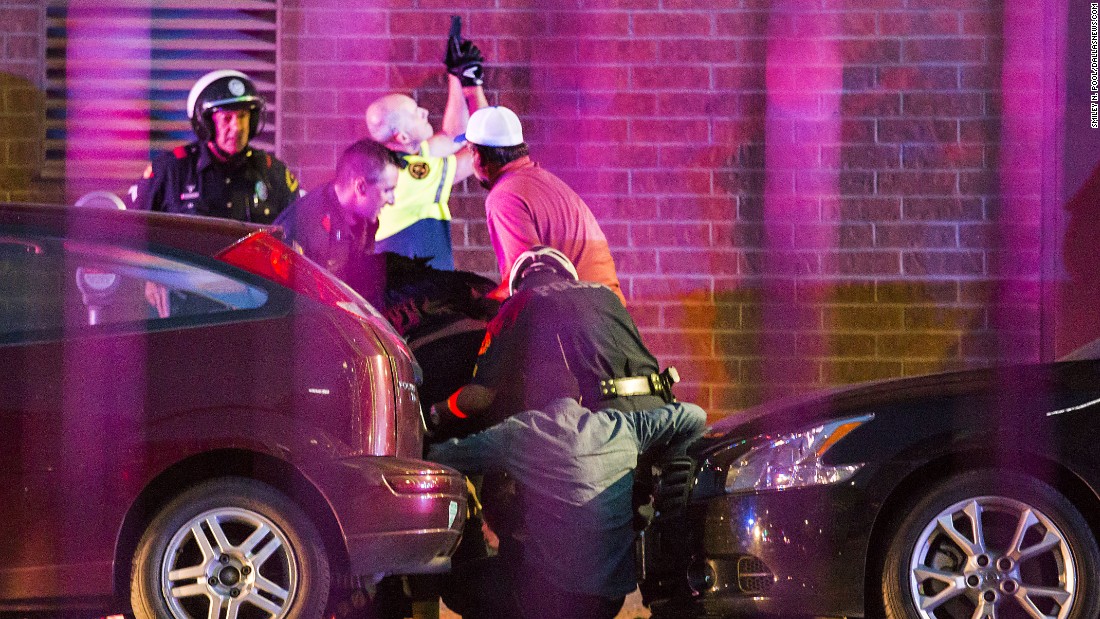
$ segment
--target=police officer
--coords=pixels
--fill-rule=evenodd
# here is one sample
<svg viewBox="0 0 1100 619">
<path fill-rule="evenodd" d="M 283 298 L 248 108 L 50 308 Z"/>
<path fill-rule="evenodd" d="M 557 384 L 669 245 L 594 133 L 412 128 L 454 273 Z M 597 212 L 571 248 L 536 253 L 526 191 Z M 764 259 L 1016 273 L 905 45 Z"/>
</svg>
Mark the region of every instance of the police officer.
<svg viewBox="0 0 1100 619">
<path fill-rule="evenodd" d="M 640 462 L 678 456 L 702 433 L 707 415 L 696 405 L 676 401 L 670 390 L 676 379 L 673 371 L 660 372 L 655 358 L 645 347 L 630 316 L 614 292 L 600 284 L 578 281 L 575 267 L 559 250 L 539 246 L 517 256 L 507 280 L 511 295 L 490 324 L 472 382 L 429 410 L 429 427 L 436 436 L 485 428 L 474 435 L 433 444 L 427 457 L 470 474 L 507 473 L 515 483 L 516 499 L 501 512 L 486 495 L 485 516 L 492 527 L 503 521 L 510 530 L 495 530 L 501 539 L 499 555 L 456 566 L 454 585 L 445 592 L 444 601 L 465 617 L 555 617 L 563 619 L 613 618 L 636 585 L 631 547 L 634 539 L 634 471 Z"/>
<path fill-rule="evenodd" d="M 376 254 L 374 236 L 378 226 L 378 214 L 384 206 L 392 204 L 401 160 L 384 146 L 369 139 L 361 139 L 344 150 L 337 163 L 335 179 L 297 201 L 282 213 L 275 223 L 284 227 L 284 233 L 295 249 L 326 268 L 378 307 L 382 307 L 385 279 L 384 258 Z"/>
<path fill-rule="evenodd" d="M 429 416 L 439 435 L 465 434 L 493 425 L 519 411 L 535 409 L 558 397 L 576 398 L 582 406 L 633 411 L 656 408 L 672 400 L 670 386 L 676 379 L 674 369 L 661 373 L 656 358 L 646 349 L 636 326 L 618 297 L 607 287 L 598 283 L 577 281 L 577 269 L 561 251 L 541 245 L 523 253 L 513 262 L 507 282 L 509 297 L 488 327 L 471 383 L 459 389 L 445 402 L 432 407 Z"/>
<path fill-rule="evenodd" d="M 197 141 L 181 146 L 156 158 L 133 190 L 133 208 L 219 217 L 259 223 L 270 223 L 300 194 L 298 181 L 285 165 L 268 152 L 249 146 L 249 142 L 259 131 L 265 103 L 251 79 L 240 71 L 218 70 L 204 75 L 195 84 L 188 95 L 187 110 Z"/>
</svg>

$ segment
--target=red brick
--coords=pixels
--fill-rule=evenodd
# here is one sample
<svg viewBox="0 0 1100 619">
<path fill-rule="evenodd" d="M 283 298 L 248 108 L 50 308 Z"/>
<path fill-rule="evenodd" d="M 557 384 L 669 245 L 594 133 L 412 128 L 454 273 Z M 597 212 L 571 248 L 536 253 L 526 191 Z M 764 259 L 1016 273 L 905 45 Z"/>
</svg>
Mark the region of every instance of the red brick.
<svg viewBox="0 0 1100 619">
<path fill-rule="evenodd" d="M 998 135 L 999 127 L 999 122 L 995 119 L 991 119 L 969 120 L 965 119 L 959 120 L 959 140 L 962 142 L 979 142 L 983 143 L 990 142 L 992 138 Z"/>
<path fill-rule="evenodd" d="M 600 66 L 586 65 L 578 70 L 562 68 L 533 73 L 529 84 L 519 84 L 520 87 L 530 87 L 550 89 L 557 89 L 614 92 L 618 92 L 628 89 L 629 80 L 629 68 L 625 66 Z"/>
<path fill-rule="evenodd" d="M 934 224 L 928 223 L 916 224 L 901 223 L 897 224 L 877 224 L 875 230 L 875 246 L 881 248 L 926 248 L 935 249 L 959 247 L 957 226 L 948 224 Z"/>
<path fill-rule="evenodd" d="M 631 120 L 630 125 L 630 139 L 635 143 L 667 143 L 696 144 L 708 142 L 709 124 L 706 120 Z"/>
<path fill-rule="evenodd" d="M 665 170 L 655 171 L 635 170 L 630 173 L 630 186 L 632 192 L 644 195 L 679 194 L 700 194 L 705 195 L 711 193 L 712 172 L 705 170 Z"/>
<path fill-rule="evenodd" d="M 579 113 L 582 117 L 586 116 L 639 117 L 655 116 L 658 111 L 658 95 L 654 93 L 636 92 L 590 92 L 586 91 L 579 94 Z"/>
<path fill-rule="evenodd" d="M 612 39 L 596 37 L 582 38 L 576 42 L 579 56 L 588 63 L 599 64 L 652 64 L 654 59 L 658 57 L 658 42 L 654 40 L 640 39 Z"/>
<path fill-rule="evenodd" d="M 959 68 L 947 66 L 925 65 L 914 66 L 880 67 L 878 82 L 883 88 L 893 90 L 954 90 L 960 86 Z M 976 70 L 988 75 L 990 72 L 987 66 Z M 971 67 L 963 67 L 961 71 L 969 71 Z"/>
<path fill-rule="evenodd" d="M 999 27 L 1002 23 L 1002 16 L 991 12 L 965 12 L 961 14 L 962 20 L 962 31 L 964 34 L 987 35 L 1000 35 Z"/>
<path fill-rule="evenodd" d="M 722 37 L 731 37 L 736 39 L 748 37 L 767 37 L 768 12 L 762 11 L 730 11 L 718 13 L 715 17 L 717 34 Z"/>
<path fill-rule="evenodd" d="M 35 34 L 39 32 L 40 28 L 40 14 L 38 8 L 30 5 L 24 8 L 9 7 L 5 8 L 0 8 L 0 23 L 4 24 L 4 33 L 9 35 L 14 34 Z"/>
<path fill-rule="evenodd" d="M 663 65 L 661 66 L 637 66 L 631 67 L 631 88 L 641 90 L 688 90 L 709 91 L 711 87 L 710 69 L 704 66 L 690 65 Z"/>
<path fill-rule="evenodd" d="M 630 225 L 630 245 L 637 247 L 655 248 L 662 247 L 706 247 L 711 245 L 710 225 L 706 223 L 686 223 L 655 222 L 651 223 L 634 223 Z"/>
<path fill-rule="evenodd" d="M 845 92 L 851 94 L 857 94 L 861 91 L 871 90 L 876 86 L 877 71 L 874 67 L 866 66 L 858 66 L 846 65 L 843 69 L 843 76 L 842 81 Z"/>
<path fill-rule="evenodd" d="M 842 118 L 841 123 L 841 129 L 840 136 L 842 142 L 847 143 L 862 144 L 874 142 L 876 133 L 876 120 Z"/>
<path fill-rule="evenodd" d="M 871 221 L 893 221 L 901 218 L 901 199 L 893 197 L 876 197 L 863 195 L 861 196 L 845 196 L 831 200 L 827 199 L 823 201 L 822 210 L 822 219 L 828 221 L 840 220 Z"/>
<path fill-rule="evenodd" d="M 967 251 L 945 251 L 943 252 L 930 252 L 908 253 L 903 254 L 903 268 L 906 275 L 923 276 L 980 276 L 987 273 L 983 252 Z"/>
<path fill-rule="evenodd" d="M 764 91 L 765 77 L 765 71 L 762 63 L 760 64 L 748 64 L 741 66 L 717 66 L 713 67 L 715 89 L 727 92 L 738 92 L 748 90 Z"/>
<path fill-rule="evenodd" d="M 877 175 L 877 191 L 882 194 L 945 194 L 950 195 L 957 192 L 959 173 L 951 171 L 937 171 L 918 170 L 914 171 L 892 171 L 882 172 Z"/>
<path fill-rule="evenodd" d="M 881 145 L 858 145 L 830 146 L 822 147 L 822 160 L 837 162 L 843 169 L 868 170 L 895 169 L 901 167 L 901 147 L 894 145 L 885 144 Z"/>
<path fill-rule="evenodd" d="M 655 219 L 658 215 L 658 201 L 656 197 L 636 196 L 624 194 L 586 197 L 586 202 L 599 221 L 605 218 L 614 218 L 636 220 L 648 220 Z"/>
<path fill-rule="evenodd" d="M 657 252 L 654 250 L 631 250 L 616 248 L 613 253 L 613 258 L 615 262 L 617 271 L 622 273 L 641 274 L 645 274 L 652 275 L 657 273 Z"/>
<path fill-rule="evenodd" d="M 977 64 L 986 60 L 986 43 L 984 39 L 955 37 L 956 38 L 913 38 L 903 40 L 902 59 L 907 62 L 951 62 Z"/>
<path fill-rule="evenodd" d="M 913 92 L 915 93 L 904 93 L 902 97 L 903 107 L 906 115 L 913 116 L 929 116 L 950 117 L 981 116 L 984 112 L 984 99 L 982 94 L 970 92 L 942 93 Z"/>
<path fill-rule="evenodd" d="M 415 52 L 413 40 L 405 38 L 372 38 L 359 37 L 352 39 L 336 39 L 336 57 L 342 62 L 350 63 L 355 62 L 401 62 L 413 58 Z"/>
<path fill-rule="evenodd" d="M 696 298 L 700 295 L 705 299 L 712 299 L 712 278 L 708 276 L 694 277 L 683 276 L 679 277 L 670 277 L 664 275 L 650 277 L 646 276 L 636 276 L 631 278 L 631 284 L 632 298 L 650 299 L 655 298 L 680 298 L 688 296 Z"/>
<path fill-rule="evenodd" d="M 713 34 L 713 14 L 709 12 L 685 11 L 679 12 L 662 11 L 650 13 L 634 14 L 632 18 L 633 34 L 640 37 L 655 36 L 709 36 Z"/>
<path fill-rule="evenodd" d="M 873 117 L 896 116 L 901 113 L 901 94 L 888 92 L 866 92 L 864 93 L 846 93 L 841 100 L 841 110 L 846 118 L 857 117 Z"/>
<path fill-rule="evenodd" d="M 841 57 L 846 63 L 857 64 L 882 64 L 899 62 L 901 57 L 901 41 L 894 39 L 864 39 L 844 39 L 840 41 L 840 51 Z"/>
<path fill-rule="evenodd" d="M 714 190 L 732 194 L 740 194 L 746 192 L 763 192 L 765 177 L 764 172 L 748 170 L 742 171 L 733 171 L 715 172 L 713 176 Z"/>
<path fill-rule="evenodd" d="M 800 277 L 819 274 L 822 270 L 820 255 L 816 252 L 806 251 L 779 251 L 774 248 L 770 248 L 765 251 L 746 251 L 741 254 L 737 272 L 747 276 L 781 276 Z"/>
<path fill-rule="evenodd" d="M 933 144 L 929 145 L 905 145 L 902 149 L 902 160 L 904 168 L 980 168 L 985 166 L 985 147 L 974 145 L 946 144 Z"/>
<path fill-rule="evenodd" d="M 449 13 L 455 10 L 455 3 L 451 0 L 417 0 L 417 4 L 418 8 L 426 10 L 443 10 Z M 483 11 L 488 11 L 494 8 L 496 0 L 463 0 L 462 4 L 462 8 L 480 16 Z M 464 36 L 477 35 L 480 31 L 474 28 L 476 21 L 468 18 L 464 20 L 464 31 Z M 402 4 L 407 6 L 407 0 L 403 0 Z M 446 34 L 445 30 L 442 34 Z"/>
<path fill-rule="evenodd" d="M 624 171 L 596 170 L 587 170 L 576 172 L 561 170 L 560 176 L 578 193 L 583 196 L 599 194 L 618 194 L 624 192 L 628 184 L 628 173 Z"/>
<path fill-rule="evenodd" d="M 834 305 L 826 308 L 824 314 L 824 328 L 829 331 L 854 332 L 869 332 L 898 331 L 903 325 L 903 313 L 902 308 L 877 305 L 857 304 L 855 305 Z"/>
<path fill-rule="evenodd" d="M 885 118 L 876 121 L 878 141 L 886 143 L 901 142 L 954 142 L 959 140 L 959 121 L 944 119 L 895 119 Z"/>
<path fill-rule="evenodd" d="M 308 38 L 289 36 L 283 36 L 284 64 L 288 69 L 293 67 L 293 62 L 332 62 L 336 57 L 336 39 Z"/>
<path fill-rule="evenodd" d="M 874 229 L 871 224 L 865 223 L 850 223 L 836 226 L 833 230 L 837 247 L 841 249 L 848 249 L 869 248 L 875 245 L 875 234 Z M 795 229 L 796 238 L 800 238 L 801 234 L 798 228 Z"/>
<path fill-rule="evenodd" d="M 656 160 L 647 159 L 648 164 L 638 167 L 654 167 L 653 163 L 661 167 L 678 168 L 704 168 L 722 170 L 729 170 L 740 167 L 745 167 L 736 163 L 726 147 L 720 146 L 693 146 L 661 144 L 654 150 L 659 154 Z M 652 147 L 646 147 L 650 151 L 654 151 Z"/>
<path fill-rule="evenodd" d="M 559 127 L 550 126 L 542 128 L 546 131 L 551 131 L 551 135 L 556 142 L 564 141 L 569 142 L 618 143 L 625 142 L 628 138 L 628 120 L 600 118 L 581 118 L 579 119 L 570 119 L 567 125 Z"/>
<path fill-rule="evenodd" d="M 586 34 L 590 34 L 602 37 L 625 37 L 631 35 L 630 24 L 630 13 L 619 11 L 585 11 L 578 13 L 561 12 L 548 14 L 548 24 L 549 32 L 576 35 L 580 37 Z"/>
<path fill-rule="evenodd" d="M 877 352 L 880 356 L 889 357 L 900 357 L 907 360 L 916 359 L 933 359 L 958 357 L 960 353 L 960 343 L 958 335 L 920 333 L 922 334 L 882 334 L 877 337 Z"/>
<path fill-rule="evenodd" d="M 341 10 L 332 11 L 310 10 L 301 12 L 302 30 L 294 30 L 302 35 L 316 35 L 324 37 L 341 37 L 352 36 L 356 37 L 385 35 L 387 28 L 387 13 L 375 10 L 351 10 L 345 8 Z"/>
<path fill-rule="evenodd" d="M 633 170 L 657 167 L 657 150 L 649 146 L 642 146 L 629 144 L 618 147 L 609 156 L 607 144 L 584 144 L 579 147 L 578 162 L 585 166 L 594 165 L 598 161 L 600 166 L 612 169 L 622 169 Z"/>
<path fill-rule="evenodd" d="M 898 275 L 902 272 L 899 253 L 889 251 L 872 251 L 860 250 L 853 252 L 844 251 L 830 252 L 822 256 L 822 273 L 827 275 L 848 276 Z"/>
<path fill-rule="evenodd" d="M 980 198 L 946 197 L 942 198 L 930 197 L 905 197 L 903 207 L 903 218 L 913 220 L 970 221 L 982 220 L 986 216 L 984 204 Z"/>
<path fill-rule="evenodd" d="M 961 10 L 988 10 L 990 3 L 986 0 L 908 0 L 907 4 L 910 8 L 920 10 L 933 10 L 938 9 Z"/>
<path fill-rule="evenodd" d="M 666 196 L 658 198 L 658 215 L 665 218 L 690 219 L 731 219 L 737 216 L 738 206 L 733 196 L 723 197 L 693 196 Z"/>
<path fill-rule="evenodd" d="M 897 36 L 908 37 L 930 35 L 954 35 L 960 33 L 960 14 L 956 12 L 940 11 L 906 11 L 902 12 L 886 12 L 881 14 L 879 18 L 880 33 L 887 36 Z"/>
</svg>

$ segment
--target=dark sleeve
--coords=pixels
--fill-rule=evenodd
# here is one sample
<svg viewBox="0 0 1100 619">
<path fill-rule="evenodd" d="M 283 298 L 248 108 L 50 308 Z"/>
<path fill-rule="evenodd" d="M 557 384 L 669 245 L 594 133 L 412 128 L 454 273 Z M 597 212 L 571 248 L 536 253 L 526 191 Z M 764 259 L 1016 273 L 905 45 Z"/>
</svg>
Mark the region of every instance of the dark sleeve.
<svg viewBox="0 0 1100 619">
<path fill-rule="evenodd" d="M 301 196 L 298 180 L 284 163 L 271 155 L 271 165 L 267 170 L 267 182 L 273 193 L 270 207 L 275 214 L 280 214 Z"/>
<path fill-rule="evenodd" d="M 163 155 L 154 159 L 152 163 L 147 167 L 141 179 L 137 182 L 135 195 L 130 208 L 137 210 L 149 210 L 164 211 L 164 198 L 168 172 L 167 158 Z"/>
<path fill-rule="evenodd" d="M 523 326 L 517 323 L 519 317 L 520 299 L 514 296 L 510 301 L 505 303 L 500 312 L 489 324 L 475 365 L 473 378 L 471 382 L 499 392 L 506 381 L 515 379 L 522 370 L 523 349 L 527 344 L 521 332 Z"/>
</svg>

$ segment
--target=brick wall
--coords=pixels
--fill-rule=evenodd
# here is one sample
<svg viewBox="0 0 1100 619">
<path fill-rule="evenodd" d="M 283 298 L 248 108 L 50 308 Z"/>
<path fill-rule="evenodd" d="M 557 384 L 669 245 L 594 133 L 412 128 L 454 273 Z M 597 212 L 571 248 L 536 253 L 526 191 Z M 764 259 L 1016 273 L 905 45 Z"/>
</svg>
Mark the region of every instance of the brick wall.
<svg viewBox="0 0 1100 619">
<path fill-rule="evenodd" d="M 590 204 L 609 237 L 629 304 L 656 354 L 680 368 L 688 383 L 682 392 L 718 414 L 783 394 L 825 385 L 1039 357 L 1038 206 L 1013 210 L 1013 226 L 1003 220 L 999 195 L 1003 48 L 1001 3 L 972 0 L 824 0 L 813 4 L 788 0 L 473 0 L 461 4 L 467 32 L 487 54 L 489 99 L 519 112 L 535 158 L 573 185 Z M 284 0 L 284 158 L 300 166 L 306 187 L 325 181 L 340 146 L 365 132 L 361 114 L 370 99 L 391 89 L 409 92 L 438 115 L 445 87 L 439 62 L 453 2 L 382 0 L 349 5 L 333 0 Z M 459 266 L 492 274 L 495 267 L 484 226 L 482 189 L 470 183 L 451 200 Z M 1006 244 L 1029 259 L 998 260 Z"/>
<path fill-rule="evenodd" d="M 0 200 L 59 200 L 61 195 L 60 187 L 55 183 L 44 183 L 39 179 L 44 131 L 45 103 L 43 86 L 44 40 L 44 4 L 40 1 L 7 0 L 0 8 L 0 84 Z"/>
<path fill-rule="evenodd" d="M 340 149 L 365 133 L 362 111 L 374 97 L 395 90 L 411 93 L 439 119 L 446 87 L 440 60 L 451 13 L 458 11 L 488 59 L 488 98 L 520 113 L 534 157 L 574 186 L 589 203 L 610 239 L 629 304 L 654 351 L 687 379 L 681 393 L 719 415 L 770 398 L 819 386 L 1039 357 L 1041 307 L 1038 182 L 1042 132 L 1028 125 L 1027 97 L 1042 96 L 1036 43 L 1044 34 L 1036 0 L 1011 4 L 984 0 L 543 0 L 283 0 L 281 36 L 281 155 L 311 189 L 328 179 Z M 0 12 L 5 24 L 0 71 L 0 198 L 45 193 L 33 180 L 41 133 L 41 1 L 8 1 Z M 451 198 L 458 266 L 496 276 L 483 218 L 484 191 L 470 181 Z"/>
</svg>

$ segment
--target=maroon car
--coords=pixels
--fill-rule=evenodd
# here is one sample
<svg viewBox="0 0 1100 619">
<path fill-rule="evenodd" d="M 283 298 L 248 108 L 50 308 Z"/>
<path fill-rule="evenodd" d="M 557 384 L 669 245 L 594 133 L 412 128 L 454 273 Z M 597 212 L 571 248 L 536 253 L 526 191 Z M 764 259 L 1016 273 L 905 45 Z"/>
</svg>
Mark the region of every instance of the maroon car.
<svg viewBox="0 0 1100 619">
<path fill-rule="evenodd" d="M 419 370 L 402 339 L 361 297 L 279 241 L 265 228 L 230 221 L 152 213 L 0 204 L 0 611 L 42 610 L 54 617 L 71 608 L 131 612 L 140 618 L 233 617 L 322 617 L 344 577 L 437 571 L 447 565 L 466 516 L 465 484 L 455 471 L 417 459 L 422 455 L 422 421 L 416 387 Z"/>
</svg>

